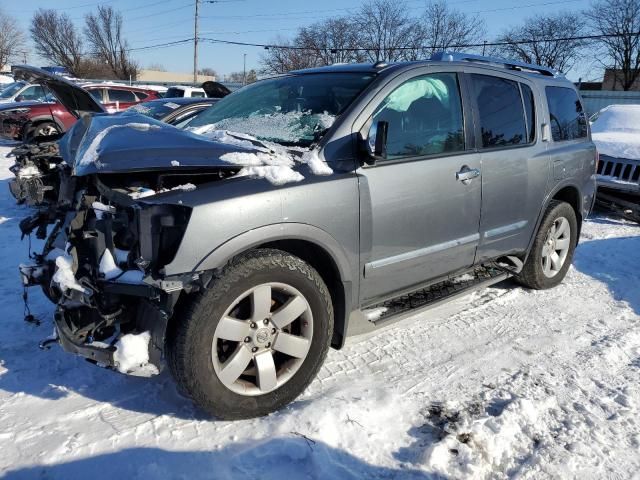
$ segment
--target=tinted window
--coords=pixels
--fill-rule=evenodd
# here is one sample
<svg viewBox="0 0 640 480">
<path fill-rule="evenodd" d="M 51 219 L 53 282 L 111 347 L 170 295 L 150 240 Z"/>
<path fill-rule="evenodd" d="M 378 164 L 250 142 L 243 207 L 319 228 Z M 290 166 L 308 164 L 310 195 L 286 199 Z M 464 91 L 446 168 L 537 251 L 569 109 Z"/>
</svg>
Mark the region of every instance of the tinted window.
<svg viewBox="0 0 640 480">
<path fill-rule="evenodd" d="M 92 89 L 94 90 L 89 90 L 90 95 L 99 102 L 101 103 L 103 102 L 103 98 L 102 89 Z"/>
<path fill-rule="evenodd" d="M 583 138 L 587 136 L 587 123 L 585 115 L 577 94 L 574 89 L 562 87 L 546 87 L 547 98 L 550 115 L 550 122 L 553 141 L 562 141 Z"/>
<path fill-rule="evenodd" d="M 507 147 L 526 143 L 526 128 L 523 104 L 517 82 L 491 76 L 471 74 L 479 115 L 482 143 L 483 148 L 492 148 Z"/>
<path fill-rule="evenodd" d="M 146 99 L 149 95 L 149 94 L 142 92 L 135 92 L 135 94 L 138 99 L 138 100 L 142 100 Z"/>
<path fill-rule="evenodd" d="M 130 91 L 125 90 L 113 89 L 108 89 L 109 102 L 136 102 L 138 101 L 134 93 Z"/>
<path fill-rule="evenodd" d="M 535 108 L 535 101 L 533 93 L 530 87 L 524 84 L 521 84 L 523 99 L 525 110 L 529 143 L 535 141 L 535 127 L 536 123 Z"/>
<path fill-rule="evenodd" d="M 170 87 L 167 91 L 165 95 L 165 98 L 177 98 L 184 97 L 184 90 L 176 88 Z"/>
<path fill-rule="evenodd" d="M 456 73 L 442 73 L 418 77 L 403 84 L 386 97 L 374 114 L 372 125 L 376 125 L 378 121 L 388 121 L 387 150 L 388 158 L 435 154 L 465 150 L 461 102 Z M 370 133 L 369 142 L 374 141 Z"/>
</svg>

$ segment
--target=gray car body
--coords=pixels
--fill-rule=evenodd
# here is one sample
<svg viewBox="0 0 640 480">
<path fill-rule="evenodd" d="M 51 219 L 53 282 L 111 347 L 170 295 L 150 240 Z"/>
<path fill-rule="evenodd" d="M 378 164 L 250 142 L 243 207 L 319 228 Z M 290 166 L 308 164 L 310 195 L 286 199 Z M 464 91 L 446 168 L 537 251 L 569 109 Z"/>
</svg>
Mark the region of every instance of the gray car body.
<svg viewBox="0 0 640 480">
<path fill-rule="evenodd" d="M 545 93 L 545 86 L 575 87 L 565 79 L 464 62 L 434 62 L 430 61 L 375 68 L 370 65 L 335 66 L 295 73 L 308 76 L 320 70 L 377 72 L 377 78 L 338 119 L 319 144 L 319 154 L 335 172 L 329 176 L 315 176 L 309 171 L 303 172 L 306 180 L 276 188 L 263 179 L 236 178 L 203 186 L 192 192 L 172 192 L 145 199 L 145 203 L 178 203 L 193 208 L 190 221 L 174 260 L 164 268 L 167 277 L 219 268 L 236 255 L 258 246 L 286 240 L 312 253 L 321 267 L 334 272 L 339 282 L 332 295 L 337 303 L 335 346 L 340 346 L 350 331 L 362 331 L 370 326 L 361 312 L 364 308 L 508 254 L 526 258 L 545 210 L 553 198 L 568 201 L 576 211 L 579 222 L 587 216 L 593 203 L 595 188 L 595 148 L 590 138 L 555 143 L 548 134 L 549 116 Z M 534 143 L 519 147 L 488 150 L 479 149 L 476 116 L 465 88 L 463 92 L 468 150 L 461 154 L 418 157 L 367 165 L 360 145 L 369 130 L 374 109 L 395 87 L 415 76 L 435 72 L 458 72 L 466 85 L 465 74 L 480 73 L 515 80 L 529 86 L 535 94 L 536 136 Z M 465 186 L 455 175 L 464 165 L 481 170 L 481 175 Z"/>
</svg>

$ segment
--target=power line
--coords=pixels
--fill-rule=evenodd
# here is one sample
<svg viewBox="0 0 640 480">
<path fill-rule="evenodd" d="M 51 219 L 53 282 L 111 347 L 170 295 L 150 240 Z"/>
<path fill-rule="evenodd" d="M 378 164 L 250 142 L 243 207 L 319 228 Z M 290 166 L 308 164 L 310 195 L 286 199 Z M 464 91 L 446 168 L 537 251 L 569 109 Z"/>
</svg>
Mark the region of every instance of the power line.
<svg viewBox="0 0 640 480">
<path fill-rule="evenodd" d="M 212 43 L 243 46 L 249 46 L 258 47 L 266 49 L 273 49 L 307 51 L 317 51 L 317 50 L 334 52 L 347 51 L 402 50 L 435 50 L 443 48 L 438 45 L 403 46 L 383 48 L 375 47 L 358 47 L 334 48 L 329 46 L 315 47 L 310 47 L 291 45 L 263 44 L 210 38 L 200 38 L 200 40 Z M 455 44 L 446 47 L 452 49 L 480 47 L 531 44 L 550 42 L 583 41 L 627 36 L 630 33 L 614 33 L 612 34 L 588 35 L 580 36 L 522 40 L 510 41 L 500 41 L 477 43 Z M 634 32 L 630 34 L 640 36 L 640 32 Z"/>
</svg>

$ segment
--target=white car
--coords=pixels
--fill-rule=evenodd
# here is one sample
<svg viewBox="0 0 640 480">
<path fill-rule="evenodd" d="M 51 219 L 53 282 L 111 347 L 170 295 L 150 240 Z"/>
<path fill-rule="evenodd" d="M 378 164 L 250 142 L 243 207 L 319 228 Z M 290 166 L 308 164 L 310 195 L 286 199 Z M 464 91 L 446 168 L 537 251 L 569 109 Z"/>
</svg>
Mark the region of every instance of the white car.
<svg viewBox="0 0 640 480">
<path fill-rule="evenodd" d="M 204 98 L 207 96 L 205 90 L 199 87 L 194 87 L 179 85 L 175 85 L 170 87 L 169 87 L 164 95 L 164 98 L 181 98 L 185 97 L 194 98 Z"/>
<path fill-rule="evenodd" d="M 44 99 L 47 93 L 43 87 L 39 85 L 31 85 L 25 82 L 13 82 L 3 87 L 0 91 L 0 103 L 6 103 L 28 101 L 39 101 Z"/>
<path fill-rule="evenodd" d="M 640 105 L 611 105 L 601 110 L 591 117 L 592 138 L 600 155 L 600 159 L 597 170 L 597 183 L 599 187 L 630 193 L 640 193 Z"/>
</svg>

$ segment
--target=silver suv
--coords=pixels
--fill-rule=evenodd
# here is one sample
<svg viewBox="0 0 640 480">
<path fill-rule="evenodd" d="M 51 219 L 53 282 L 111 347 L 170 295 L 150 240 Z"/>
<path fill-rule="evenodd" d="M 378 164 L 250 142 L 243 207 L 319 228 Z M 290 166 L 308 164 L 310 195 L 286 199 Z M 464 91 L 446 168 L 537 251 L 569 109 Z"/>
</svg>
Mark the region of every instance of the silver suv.
<svg viewBox="0 0 640 480">
<path fill-rule="evenodd" d="M 135 114 L 85 116 L 60 142 L 60 154 L 69 169 L 61 184 L 58 203 L 23 223 L 25 234 L 49 221 L 56 224 L 37 263 L 21 268 L 25 285 L 39 284 L 57 305 L 55 323 L 62 348 L 123 373 L 151 375 L 167 364 L 182 389 L 210 414 L 230 419 L 264 415 L 294 400 L 315 377 L 330 347 L 341 348 L 347 336 L 366 332 L 511 276 L 528 288 L 541 289 L 558 286 L 570 266 L 582 223 L 594 203 L 596 154 L 578 92 L 566 78 L 539 66 L 461 54 L 441 54 L 428 61 L 394 64 L 339 65 L 290 73 L 245 87 L 196 116 L 186 132 Z"/>
</svg>

